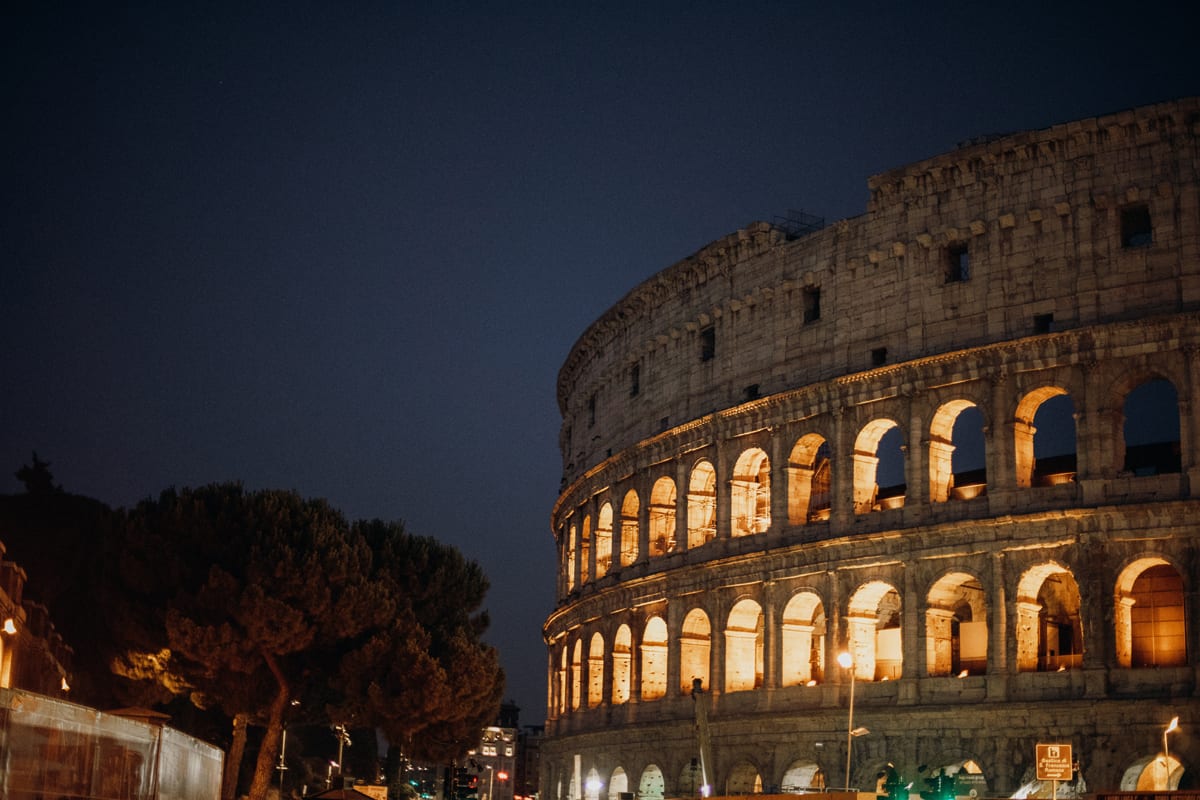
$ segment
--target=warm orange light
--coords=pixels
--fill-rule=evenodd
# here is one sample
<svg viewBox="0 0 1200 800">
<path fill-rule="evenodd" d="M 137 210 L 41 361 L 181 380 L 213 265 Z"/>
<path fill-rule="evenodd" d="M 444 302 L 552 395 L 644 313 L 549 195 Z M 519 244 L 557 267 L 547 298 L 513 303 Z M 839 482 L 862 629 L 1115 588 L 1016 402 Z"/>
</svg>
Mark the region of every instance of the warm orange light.
<svg viewBox="0 0 1200 800">
<path fill-rule="evenodd" d="M 3 632 L 11 635 L 17 633 L 17 629 L 15 624 L 15 620 L 11 617 L 5 619 L 3 627 Z"/>
<path fill-rule="evenodd" d="M 70 687 L 64 675 L 61 681 L 61 690 L 65 692 L 69 691 Z"/>
</svg>

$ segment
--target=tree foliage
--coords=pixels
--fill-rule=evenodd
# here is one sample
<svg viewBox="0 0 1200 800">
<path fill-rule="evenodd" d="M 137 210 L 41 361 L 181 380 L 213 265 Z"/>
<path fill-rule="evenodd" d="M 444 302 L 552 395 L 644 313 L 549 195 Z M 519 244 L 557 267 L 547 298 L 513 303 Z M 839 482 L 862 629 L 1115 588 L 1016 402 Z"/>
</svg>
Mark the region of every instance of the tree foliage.
<svg viewBox="0 0 1200 800">
<path fill-rule="evenodd" d="M 120 563 L 127 648 L 124 664 L 152 663 L 147 672 L 162 687 L 188 687 L 196 704 L 219 704 L 228 716 L 265 727 L 250 790 L 252 800 L 265 796 L 278 750 L 284 711 L 296 701 L 310 718 L 323 711 L 331 721 L 375 725 L 412 748 L 424 731 L 443 737 L 448 730 L 471 729 L 463 741 L 469 743 L 497 712 L 503 679 L 494 651 L 479 640 L 488 620 L 479 610 L 488 586 L 480 568 L 453 549 L 430 539 L 409 536 L 399 524 L 376 521 L 351 525 L 324 501 L 303 499 L 291 491 L 248 492 L 237 484 L 221 484 L 164 493 L 156 500 L 143 502 L 128 515 Z"/>
</svg>

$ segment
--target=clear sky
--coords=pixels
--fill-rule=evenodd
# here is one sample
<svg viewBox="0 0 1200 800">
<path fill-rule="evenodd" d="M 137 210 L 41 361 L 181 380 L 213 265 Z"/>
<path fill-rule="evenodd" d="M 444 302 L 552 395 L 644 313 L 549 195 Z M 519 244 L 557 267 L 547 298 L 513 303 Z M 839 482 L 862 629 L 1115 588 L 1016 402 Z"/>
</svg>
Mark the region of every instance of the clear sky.
<svg viewBox="0 0 1200 800">
<path fill-rule="evenodd" d="M 36 450 L 67 490 L 126 507 L 165 488 L 229 480 L 326 498 L 352 518 L 403 519 L 411 531 L 451 543 L 482 564 L 491 579 L 489 640 L 498 647 L 525 724 L 543 719 L 545 662 L 540 626 L 554 605 L 555 563 L 549 516 L 561 477 L 555 380 L 568 349 L 589 324 L 640 281 L 737 228 L 800 208 L 832 221 L 864 212 L 870 175 L 949 150 L 975 135 L 1030 129 L 1200 92 L 1200 69 L 1182 4 L 1125 5 L 1119 15 L 1088 3 L 595 3 L 202 2 L 68 3 L 17 0 L 0 17 L 4 147 L 0 170 L 0 493 L 21 489 L 12 474 Z"/>
</svg>

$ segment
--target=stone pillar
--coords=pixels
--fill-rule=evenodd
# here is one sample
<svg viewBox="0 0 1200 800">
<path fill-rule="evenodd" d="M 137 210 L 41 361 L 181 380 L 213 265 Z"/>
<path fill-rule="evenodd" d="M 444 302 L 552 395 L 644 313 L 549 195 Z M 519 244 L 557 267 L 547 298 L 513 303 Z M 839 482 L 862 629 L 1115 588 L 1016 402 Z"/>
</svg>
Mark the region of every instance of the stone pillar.
<svg viewBox="0 0 1200 800">
<path fill-rule="evenodd" d="M 1032 486 L 1035 465 L 1034 450 L 1034 440 L 1036 429 L 1031 423 L 1020 420 L 1013 420 L 1013 437 L 1015 472 L 1015 486 L 1019 488 L 1027 488 Z"/>
<path fill-rule="evenodd" d="M 1016 628 L 1016 672 L 1023 672 L 1037 671 L 1038 663 L 1038 644 L 1040 636 L 1039 623 L 1039 615 L 1042 607 L 1039 603 L 1018 600 L 1016 604 L 1017 621 Z"/>
<path fill-rule="evenodd" d="M 722 612 L 722 604 L 718 603 L 712 615 L 712 625 L 710 661 L 711 667 L 710 684 L 710 691 L 714 698 L 725 691 L 725 631 L 727 620 Z"/>
<path fill-rule="evenodd" d="M 873 681 L 876 669 L 875 636 L 877 620 L 874 616 L 859 616 L 847 614 L 846 620 L 848 635 L 848 649 L 853 660 L 856 676 L 859 681 Z"/>
<path fill-rule="evenodd" d="M 690 485 L 689 465 L 682 460 L 676 462 L 675 480 L 676 490 L 674 547 L 667 552 L 682 552 L 688 549 L 688 527 L 689 523 L 688 502 L 688 492 Z"/>
<path fill-rule="evenodd" d="M 1192 346 L 1184 346 L 1183 351 L 1187 386 L 1177 387 L 1178 393 L 1180 420 L 1181 468 L 1187 478 L 1187 486 L 1185 490 L 1192 497 L 1200 495 L 1200 347 Z"/>
<path fill-rule="evenodd" d="M 807 524 L 813 477 L 816 471 L 807 467 L 788 466 L 787 471 L 788 488 L 787 505 L 787 518 L 790 525 L 802 525 Z"/>
<path fill-rule="evenodd" d="M 772 427 L 768 429 L 771 438 L 769 444 L 771 464 L 770 469 L 770 506 L 771 522 L 767 532 L 780 531 L 789 524 L 788 507 L 788 499 L 790 490 L 789 471 L 787 465 L 787 455 L 784 451 L 784 436 L 778 428 Z"/>
<path fill-rule="evenodd" d="M 920 507 L 930 503 L 930 490 L 928 481 L 930 452 L 927 443 L 928 437 L 923 417 L 924 403 L 914 402 L 912 392 L 906 392 L 904 397 L 908 412 L 908 420 L 907 431 L 902 429 L 903 441 L 904 472 L 906 485 L 904 502 L 906 507 Z"/>
<path fill-rule="evenodd" d="M 781 652 L 781 634 L 780 623 L 781 611 L 775 597 L 775 584 L 766 580 L 763 587 L 764 592 L 763 599 L 763 689 L 773 690 L 780 687 Z"/>
<path fill-rule="evenodd" d="M 834 529 L 845 529 L 852 523 L 855 512 L 854 479 L 855 464 L 853 455 L 854 443 L 851 423 L 852 415 L 844 408 L 837 408 L 833 412 L 834 441 L 831 445 L 831 521 Z"/>
<path fill-rule="evenodd" d="M 1116 600 L 1117 607 L 1114 622 L 1115 652 L 1117 667 L 1128 668 L 1132 666 L 1132 640 L 1131 625 L 1132 609 L 1135 603 L 1134 598 L 1123 596 Z"/>
<path fill-rule="evenodd" d="M 932 676 L 948 676 L 952 674 L 952 630 L 953 612 L 947 609 L 930 607 L 925 613 L 926 627 L 925 633 L 927 670 L 925 674 Z"/>
<path fill-rule="evenodd" d="M 678 697 L 680 693 L 680 664 L 681 660 L 680 647 L 680 637 L 683 621 L 681 615 L 684 611 L 681 603 L 670 603 L 666 609 L 665 620 L 668 629 L 667 638 L 667 656 L 666 665 L 667 673 L 666 698 Z"/>
<path fill-rule="evenodd" d="M 733 465 L 728 462 L 724 447 L 717 446 L 713 463 L 714 470 L 716 474 L 715 481 L 716 503 L 716 517 L 715 522 L 717 539 L 728 539 L 732 537 L 731 510 L 732 494 L 731 490 Z"/>
<path fill-rule="evenodd" d="M 956 447 L 950 442 L 939 439 L 931 439 L 927 447 L 929 463 L 928 477 L 930 502 L 939 503 L 948 501 L 950 496 L 949 490 L 953 479 L 952 462 L 952 455 Z"/>
<path fill-rule="evenodd" d="M 1013 434 L 1013 401 L 1010 395 L 1012 384 L 1006 373 L 1000 372 L 994 376 L 991 382 L 990 414 L 986 417 L 984 431 L 986 480 L 988 493 L 1012 491 L 1018 484 L 1020 470 L 1016 465 L 1015 438 Z M 1029 456 L 1032 460 L 1032 431 L 1029 440 Z"/>
<path fill-rule="evenodd" d="M 876 477 L 879 460 L 876 456 L 857 452 L 851 454 L 853 497 L 853 514 L 867 514 L 873 509 L 876 493 Z"/>
</svg>

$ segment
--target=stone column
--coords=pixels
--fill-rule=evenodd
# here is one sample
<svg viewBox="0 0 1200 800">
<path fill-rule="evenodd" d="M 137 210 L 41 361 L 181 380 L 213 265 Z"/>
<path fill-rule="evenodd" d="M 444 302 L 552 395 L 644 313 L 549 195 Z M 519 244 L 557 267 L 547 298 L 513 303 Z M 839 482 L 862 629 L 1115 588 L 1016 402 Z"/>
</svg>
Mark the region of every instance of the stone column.
<svg viewBox="0 0 1200 800">
<path fill-rule="evenodd" d="M 985 421 L 984 431 L 986 480 L 988 493 L 1009 492 L 1017 486 L 1021 472 L 1016 462 L 1015 438 L 1013 434 L 1013 399 L 1010 395 L 1012 384 L 1005 372 L 999 372 L 992 378 L 991 387 L 990 413 Z M 1032 461 L 1032 434 L 1031 430 L 1028 451 Z"/>
<path fill-rule="evenodd" d="M 675 478 L 676 490 L 674 548 L 668 548 L 668 552 L 682 552 L 688 549 L 688 533 L 689 517 L 688 508 L 689 472 L 689 465 L 681 459 L 676 462 Z"/>
<path fill-rule="evenodd" d="M 786 443 L 783 433 L 777 427 L 770 427 L 768 431 L 770 436 L 769 455 L 771 460 L 770 477 L 770 505 L 771 523 L 768 529 L 768 533 L 781 530 L 789 524 L 788 505 L 790 477 L 787 462 L 787 454 L 784 450 Z"/>
<path fill-rule="evenodd" d="M 1039 623 L 1039 615 L 1042 607 L 1039 603 L 1018 600 L 1016 604 L 1017 621 L 1016 628 L 1016 672 L 1036 671 L 1038 664 L 1038 645 L 1040 636 Z"/>
<path fill-rule="evenodd" d="M 831 522 L 834 529 L 845 529 L 852 524 L 855 511 L 854 480 L 856 466 L 853 455 L 854 444 L 850 413 L 844 408 L 838 408 L 833 411 L 834 440 L 831 444 Z"/>
<path fill-rule="evenodd" d="M 939 439 L 935 440 L 931 439 L 927 446 L 929 464 L 928 477 L 928 489 L 930 503 L 940 503 L 948 501 L 950 496 L 949 489 L 953 478 L 952 467 L 952 455 L 956 447 L 950 442 Z"/>
<path fill-rule="evenodd" d="M 763 621 L 763 688 L 771 691 L 780 687 L 781 648 L 780 611 L 775 596 L 776 585 L 771 581 L 765 581 L 763 587 L 763 601 L 762 605 Z"/>
<path fill-rule="evenodd" d="M 931 607 L 926 610 L 925 618 L 926 622 L 926 648 L 927 676 L 948 676 L 952 674 L 952 630 L 953 612 L 947 609 Z"/>
</svg>

